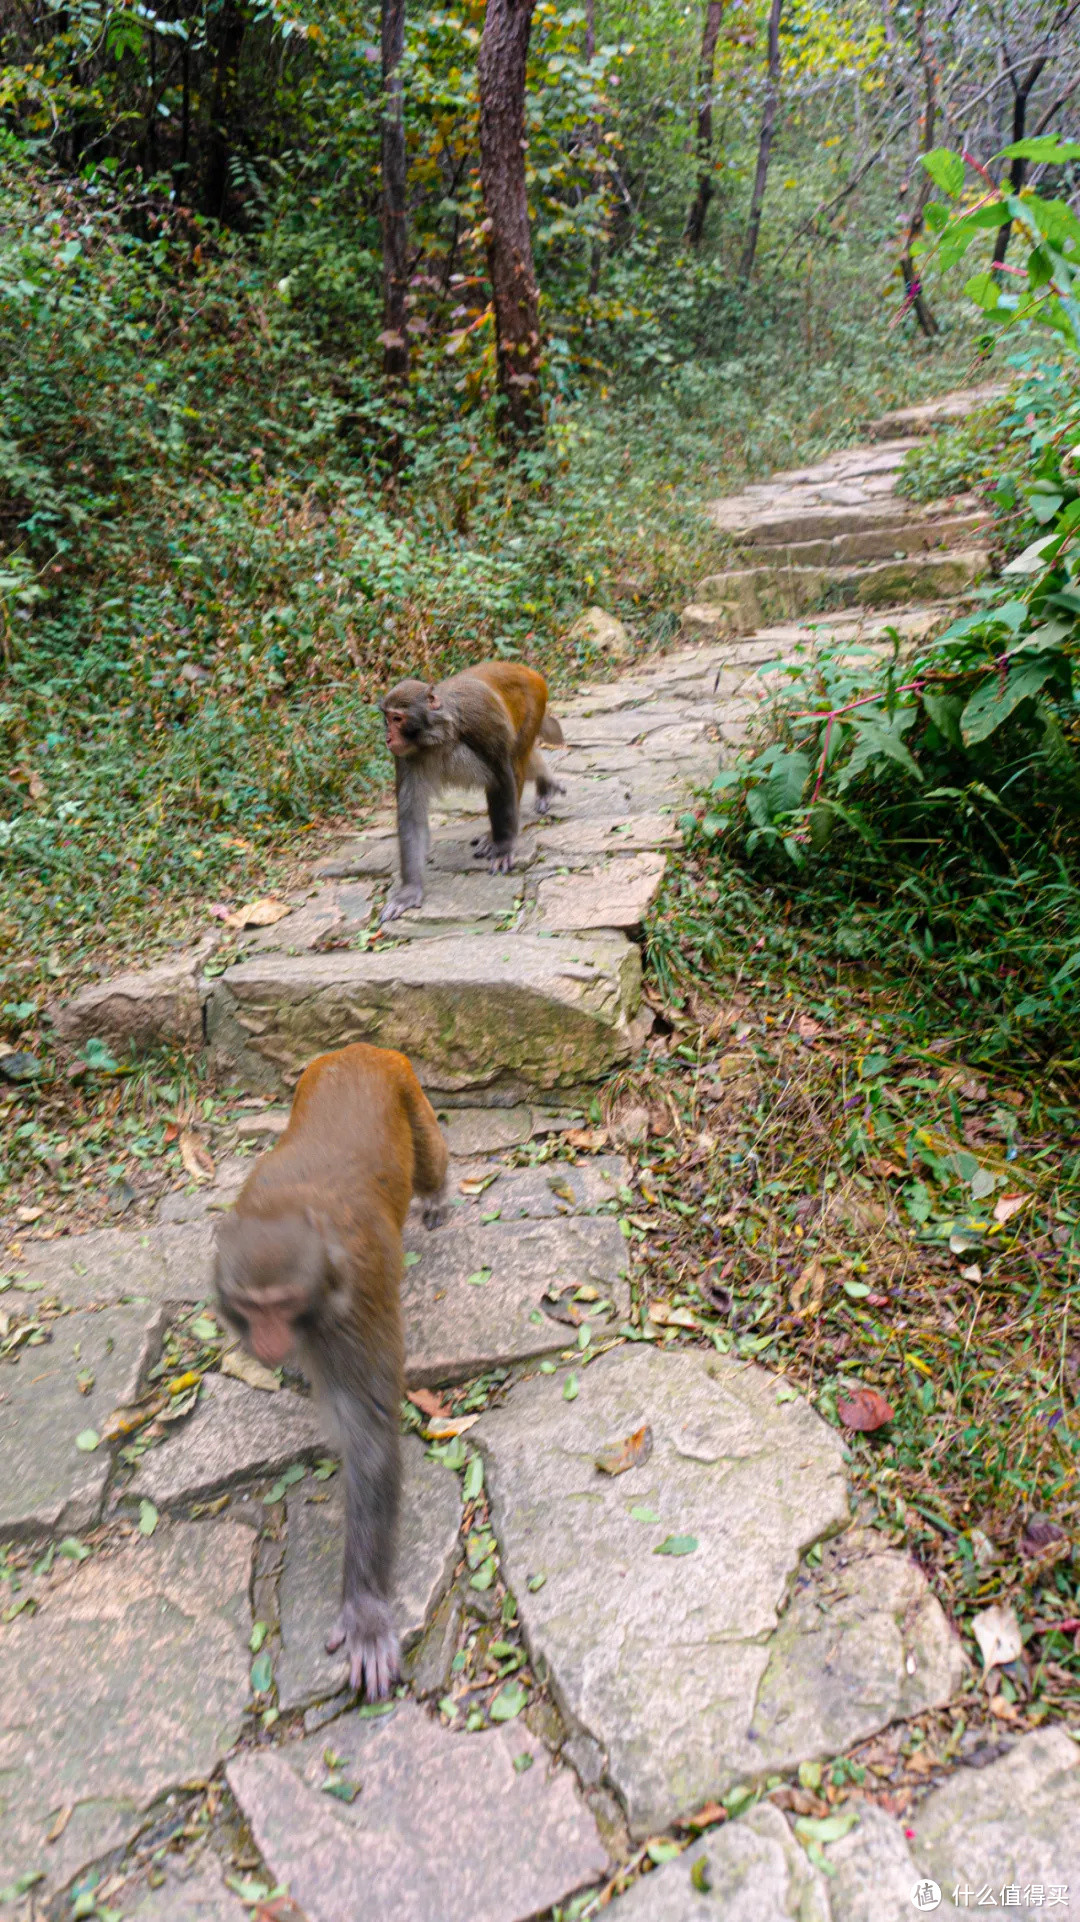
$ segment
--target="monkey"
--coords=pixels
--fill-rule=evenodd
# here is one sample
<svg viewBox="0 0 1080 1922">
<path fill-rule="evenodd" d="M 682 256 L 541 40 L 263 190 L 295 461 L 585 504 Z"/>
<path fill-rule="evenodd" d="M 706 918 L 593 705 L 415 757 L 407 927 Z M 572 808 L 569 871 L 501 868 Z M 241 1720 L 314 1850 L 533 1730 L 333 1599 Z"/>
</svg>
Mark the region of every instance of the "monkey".
<svg viewBox="0 0 1080 1922">
<path fill-rule="evenodd" d="M 565 791 L 552 777 L 535 745 L 538 740 L 561 746 L 564 737 L 558 721 L 547 712 L 547 686 L 541 674 L 525 665 L 493 661 L 474 667 L 436 685 L 416 680 L 403 681 L 378 702 L 385 720 L 387 746 L 395 760 L 396 796 L 401 877 L 382 910 L 380 926 L 422 903 L 423 876 L 429 848 L 428 798 L 443 787 L 483 787 L 487 797 L 490 833 L 473 841 L 476 858 L 488 858 L 491 873 L 511 871 L 519 823 L 521 797 L 526 780 L 535 781 L 537 812 L 546 814 L 553 794 Z"/>
<path fill-rule="evenodd" d="M 445 1216 L 448 1150 L 432 1109 L 406 1056 L 362 1043 L 316 1057 L 299 1079 L 287 1127 L 274 1149 L 261 1156 L 217 1232 L 214 1278 L 221 1314 L 256 1358 L 272 1367 L 295 1355 L 341 1434 L 346 1507 L 342 1607 L 325 1645 L 330 1653 L 345 1645 L 352 1688 L 363 1686 L 370 1701 L 385 1697 L 400 1673 L 400 1654 L 389 1598 L 400 1484 L 399 1414 L 403 1385 L 404 1342 L 400 1300 L 403 1226 L 412 1194 L 422 1197 L 424 1225 L 435 1228 Z"/>
</svg>

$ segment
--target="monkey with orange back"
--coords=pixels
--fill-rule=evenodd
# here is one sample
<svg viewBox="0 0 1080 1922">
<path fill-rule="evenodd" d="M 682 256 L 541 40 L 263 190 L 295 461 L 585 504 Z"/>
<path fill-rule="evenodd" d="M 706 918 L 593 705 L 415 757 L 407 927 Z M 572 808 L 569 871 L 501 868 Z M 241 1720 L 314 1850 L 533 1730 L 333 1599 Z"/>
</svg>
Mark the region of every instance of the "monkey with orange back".
<svg viewBox="0 0 1080 1922">
<path fill-rule="evenodd" d="M 483 787 L 487 800 L 491 833 L 473 842 L 477 858 L 488 858 L 491 872 L 510 872 L 519 828 L 521 796 L 527 779 L 535 782 L 537 811 L 545 814 L 553 794 L 564 790 L 552 778 L 535 743 L 563 744 L 562 727 L 547 710 L 547 685 L 540 673 L 516 662 L 492 662 L 473 667 L 436 685 L 417 680 L 405 680 L 378 702 L 385 718 L 386 744 L 395 760 L 397 816 L 401 874 L 382 911 L 379 924 L 391 921 L 423 901 L 423 877 L 429 849 L 429 800 L 446 787 Z"/>
<path fill-rule="evenodd" d="M 412 1194 L 423 1197 L 425 1226 L 435 1227 L 444 1215 L 447 1149 L 432 1109 L 406 1057 L 360 1043 L 315 1058 L 299 1079 L 287 1128 L 274 1149 L 260 1157 L 217 1233 L 215 1281 L 222 1314 L 256 1358 L 273 1368 L 291 1357 L 298 1360 L 340 1431 L 346 1507 L 342 1610 L 326 1644 L 331 1653 L 345 1644 L 352 1687 L 364 1686 L 368 1699 L 384 1698 L 399 1673 L 399 1649 L 389 1599 L 400 1485 L 399 1426 L 404 1357 L 400 1291 L 403 1227 Z"/>
</svg>

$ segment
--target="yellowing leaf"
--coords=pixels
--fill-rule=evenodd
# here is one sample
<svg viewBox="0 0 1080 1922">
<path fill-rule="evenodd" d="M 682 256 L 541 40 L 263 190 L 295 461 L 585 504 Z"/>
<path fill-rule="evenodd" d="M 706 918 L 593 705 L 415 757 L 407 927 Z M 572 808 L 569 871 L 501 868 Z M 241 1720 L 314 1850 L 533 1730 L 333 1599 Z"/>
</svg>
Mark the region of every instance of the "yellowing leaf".
<svg viewBox="0 0 1080 1922">
<path fill-rule="evenodd" d="M 222 1353 L 219 1364 L 221 1373 L 238 1380 L 255 1389 L 271 1392 L 280 1389 L 280 1382 L 272 1371 L 241 1347 L 235 1346 Z"/>
<path fill-rule="evenodd" d="M 238 930 L 253 927 L 267 927 L 275 924 L 292 912 L 290 906 L 271 897 L 262 897 L 222 917 L 225 925 Z"/>
<path fill-rule="evenodd" d="M 1026 1206 L 1031 1197 L 1027 1195 L 1006 1194 L 1000 1197 L 996 1203 L 993 1212 L 994 1218 L 997 1223 L 1004 1225 L 1016 1214 Z"/>
<path fill-rule="evenodd" d="M 193 1131 L 185 1129 L 181 1134 L 179 1143 L 182 1162 L 189 1175 L 198 1181 L 212 1180 L 215 1173 L 215 1165 L 208 1151 L 200 1139 Z"/>
</svg>

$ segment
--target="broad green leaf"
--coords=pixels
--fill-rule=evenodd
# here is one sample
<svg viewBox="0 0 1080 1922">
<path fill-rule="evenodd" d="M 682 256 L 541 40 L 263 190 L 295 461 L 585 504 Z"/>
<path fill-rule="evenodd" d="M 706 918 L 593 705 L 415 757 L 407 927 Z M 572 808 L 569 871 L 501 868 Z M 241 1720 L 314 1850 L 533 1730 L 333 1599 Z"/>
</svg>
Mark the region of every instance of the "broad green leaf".
<svg viewBox="0 0 1080 1922">
<path fill-rule="evenodd" d="M 253 1654 L 257 1654 L 262 1647 L 268 1632 L 268 1624 L 262 1620 L 254 1622 L 249 1639 L 249 1648 Z"/>
<path fill-rule="evenodd" d="M 153 1534 L 157 1526 L 159 1517 L 157 1507 L 149 1500 L 143 1499 L 140 1503 L 138 1526 L 139 1532 L 146 1537 Z"/>
<path fill-rule="evenodd" d="M 812 1841 L 825 1846 L 842 1838 L 856 1825 L 859 1819 L 858 1809 L 854 1804 L 848 1803 L 834 1814 L 821 1818 L 799 1817 L 794 1824 L 796 1835 L 805 1842 Z"/>
<path fill-rule="evenodd" d="M 1001 296 L 1000 282 L 990 272 L 982 271 L 969 278 L 964 286 L 965 295 L 986 312 L 992 312 L 998 308 Z"/>
<path fill-rule="evenodd" d="M 937 148 L 921 156 L 922 164 L 937 186 L 954 200 L 963 190 L 965 176 L 965 163 L 960 155 L 946 148 Z"/>
<path fill-rule="evenodd" d="M 1043 164 L 1063 163 L 1068 160 L 1080 158 L 1080 143 L 1062 140 L 1056 135 L 1044 135 L 1023 139 L 1004 148 L 997 157 L 1007 159 L 1022 158 Z"/>
<path fill-rule="evenodd" d="M 82 1452 L 93 1452 L 99 1445 L 99 1437 L 96 1431 L 91 1428 L 86 1428 L 76 1437 L 75 1444 L 76 1448 Z"/>
<path fill-rule="evenodd" d="M 272 1660 L 268 1651 L 262 1650 L 251 1665 L 250 1675 L 251 1685 L 256 1694 L 265 1694 L 270 1690 L 273 1680 Z"/>
<path fill-rule="evenodd" d="M 699 1545 L 698 1538 L 688 1535 L 670 1535 L 653 1549 L 654 1554 L 676 1557 L 682 1557 L 694 1553 Z"/>
<path fill-rule="evenodd" d="M 777 761 L 768 779 L 764 784 L 770 815 L 774 817 L 778 814 L 791 812 L 800 806 L 805 787 L 812 771 L 813 764 L 807 754 L 800 752 L 792 752 L 785 755 Z"/>
<path fill-rule="evenodd" d="M 512 1681 L 505 1684 L 492 1701 L 489 1711 L 491 1721 L 504 1722 L 515 1718 L 525 1706 L 528 1698 L 526 1690 L 522 1684 Z"/>
<path fill-rule="evenodd" d="M 463 1497 L 466 1501 L 475 1500 L 482 1491 L 484 1483 L 483 1459 L 477 1454 L 472 1454 L 467 1464 L 462 1487 Z"/>
<path fill-rule="evenodd" d="M 1003 685 L 1001 676 L 995 673 L 974 692 L 964 709 L 961 726 L 964 743 L 969 747 L 985 740 L 1015 711 L 1022 701 L 1038 692 L 1057 669 L 1058 661 L 1054 656 L 1033 656 L 1009 669 Z"/>
<path fill-rule="evenodd" d="M 961 697 L 924 691 L 922 697 L 924 709 L 942 737 L 952 746 L 959 747 L 963 744 L 959 725 L 964 703 Z"/>
<path fill-rule="evenodd" d="M 579 1393 L 579 1382 L 576 1374 L 570 1374 L 564 1386 L 563 1393 L 563 1400 L 570 1401 L 576 1399 Z"/>
</svg>

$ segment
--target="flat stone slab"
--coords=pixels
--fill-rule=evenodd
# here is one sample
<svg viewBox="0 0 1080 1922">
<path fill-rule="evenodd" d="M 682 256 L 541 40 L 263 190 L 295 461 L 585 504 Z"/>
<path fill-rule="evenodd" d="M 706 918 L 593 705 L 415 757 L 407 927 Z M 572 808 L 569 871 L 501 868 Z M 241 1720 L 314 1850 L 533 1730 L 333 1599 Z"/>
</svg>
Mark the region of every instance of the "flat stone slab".
<svg viewBox="0 0 1080 1922">
<path fill-rule="evenodd" d="M 456 1158 L 495 1153 L 522 1144 L 532 1137 L 533 1129 L 533 1110 L 526 1105 L 510 1108 L 473 1108 L 444 1110 L 438 1117 L 450 1154 Z"/>
<path fill-rule="evenodd" d="M 342 1653 L 327 1654 L 324 1643 L 339 1611 L 344 1533 L 344 1490 L 339 1476 L 322 1483 L 310 1477 L 290 1488 L 287 1499 L 287 1543 L 279 1590 L 282 1646 L 274 1667 L 281 1708 L 290 1709 L 329 1698 L 347 1685 L 347 1663 Z M 418 1439 L 406 1436 L 402 1445 L 403 1483 L 393 1594 L 394 1617 L 403 1650 L 417 1642 L 452 1578 L 460 1553 L 461 1496 L 459 1478 L 438 1461 L 429 1459 Z"/>
<path fill-rule="evenodd" d="M 779 1810 L 767 1802 L 758 1804 L 744 1818 L 711 1831 L 674 1860 L 644 1877 L 610 1907 L 611 1922 L 708 1922 L 711 1917 L 731 1922 L 832 1922 L 825 1878 L 812 1864 Z M 691 1878 L 695 1872 L 707 1879 L 707 1894 L 695 1887 Z M 906 1922 L 915 1914 L 909 1901 Z M 704 1872 L 696 1866 L 704 1860 Z"/>
<path fill-rule="evenodd" d="M 165 1880 L 157 1889 L 151 1889 L 142 1884 L 130 1892 L 125 1888 L 120 1897 L 124 1922 L 251 1922 L 252 1910 L 226 1887 L 221 1866 L 208 1848 L 193 1862 L 167 1854 L 162 1865 Z"/>
<path fill-rule="evenodd" d="M 457 1217 L 457 1213 L 443 1228 L 430 1232 L 410 1225 L 405 1238 L 410 1251 L 420 1253 L 420 1261 L 406 1269 L 402 1295 L 406 1340 L 406 1376 L 412 1386 L 462 1380 L 496 1365 L 556 1352 L 572 1344 L 575 1331 L 543 1312 L 544 1294 L 592 1283 L 612 1306 L 597 1317 L 621 1321 L 629 1312 L 626 1245 L 613 1216 L 568 1216 L 562 1219 L 501 1221 L 487 1225 Z"/>
<path fill-rule="evenodd" d="M 783 1399 L 775 1377 L 717 1356 L 661 1353 L 643 1345 L 613 1351 L 580 1372 L 577 1399 L 565 1401 L 560 1378 L 536 1377 L 518 1385 L 506 1406 L 484 1416 L 472 1434 L 485 1456 L 490 1500 L 507 1580 L 516 1598 L 533 1657 L 547 1661 L 559 1706 L 607 1752 L 607 1776 L 625 1803 L 632 1832 L 647 1835 L 743 1779 L 835 1752 L 854 1737 L 949 1695 L 961 1668 L 945 1618 L 920 1577 L 901 1557 L 871 1556 L 818 1578 L 801 1563 L 807 1548 L 843 1527 L 848 1515 L 842 1440 L 798 1397 Z M 654 1443 L 648 1460 L 615 1478 L 597 1472 L 595 1455 L 648 1422 Z M 795 1587 L 814 1588 L 814 1605 L 785 1610 Z M 672 1536 L 693 1541 L 690 1553 L 654 1553 Z M 823 1611 L 833 1630 L 828 1649 L 819 1634 Z"/>
<path fill-rule="evenodd" d="M 500 1222 L 528 1219 L 547 1219 L 573 1214 L 588 1214 L 611 1208 L 630 1177 L 629 1163 L 623 1155 L 598 1155 L 573 1163 L 558 1161 L 547 1162 L 531 1168 L 488 1168 L 478 1163 L 477 1174 L 495 1176 L 477 1197 L 451 1219 L 463 1221 L 498 1208 Z M 411 1244 L 423 1252 L 425 1239 L 419 1235 L 411 1238 Z"/>
<path fill-rule="evenodd" d="M 1002 397 L 1007 390 L 1001 383 L 986 383 L 974 387 L 953 391 L 926 402 L 887 413 L 868 425 L 872 439 L 886 439 L 898 435 L 922 435 L 939 427 L 968 417 L 983 407 Z"/>
<path fill-rule="evenodd" d="M 290 914 L 268 927 L 244 936 L 245 945 L 256 951 L 275 951 L 297 953 L 316 950 L 323 946 L 346 941 L 369 924 L 373 898 L 371 887 L 330 885 L 318 888 L 309 899 L 294 907 Z"/>
<path fill-rule="evenodd" d="M 520 935 L 447 937 L 375 952 L 264 958 L 239 964 L 215 979 L 207 1013 L 209 1039 L 218 1068 L 258 1092 L 277 1093 L 292 1084 L 314 1053 L 360 1040 L 405 1051 L 427 1089 L 449 1093 L 472 1090 L 505 1094 L 570 1087 L 598 1078 L 629 1058 L 635 1048 L 632 1022 L 640 1001 L 641 954 L 623 937 L 615 934 L 545 939 Z"/>
<path fill-rule="evenodd" d="M 130 971 L 88 985 L 70 1000 L 55 1003 L 49 1011 L 58 1034 L 73 1047 L 93 1037 L 103 1041 L 123 1055 L 141 1052 L 165 1042 L 182 1042 L 196 1046 L 201 1040 L 202 967 L 213 948 L 216 936 L 209 936 L 197 946 L 144 971 Z"/>
<path fill-rule="evenodd" d="M 21 1614 L 3 1630 L 4 1687 L 0 1694 L 0 1754 L 3 1758 L 4 1820 L 0 1827 L 0 1886 L 40 1869 L 39 1901 L 66 1884 L 77 1870 L 133 1837 L 149 1804 L 169 1788 L 207 1777 L 239 1737 L 249 1693 L 249 1588 L 254 1532 L 235 1521 L 160 1526 L 155 1535 L 74 1567 L 41 1596 L 37 1615 Z M 72 1812 L 54 1843 L 45 1838 L 66 1808 Z"/>
<path fill-rule="evenodd" d="M 289 1747 L 241 1754 L 228 1766 L 228 1782 L 274 1875 L 285 1884 L 309 1922 L 337 1922 L 362 1915 L 364 1922 L 526 1922 L 606 1873 L 608 1859 L 570 1771 L 557 1765 L 521 1721 L 473 1735 L 451 1733 L 413 1704 L 403 1704 L 383 1717 L 365 1719 L 353 1713 L 336 1719 L 330 1729 Z M 321 1791 L 330 1774 L 323 1756 L 329 1738 L 341 1777 L 361 1789 L 351 1804 Z"/>
<path fill-rule="evenodd" d="M 103 1444 L 87 1453 L 76 1448 L 76 1437 L 88 1430 L 99 1432 L 113 1408 L 134 1398 L 142 1375 L 155 1356 L 163 1317 L 156 1308 L 116 1307 L 97 1312 L 66 1315 L 50 1323 L 51 1337 L 44 1345 L 21 1348 L 17 1362 L 5 1366 L 0 1377 L 0 1537 L 35 1539 L 78 1532 L 90 1526 L 100 1513 L 111 1468 L 110 1449 Z M 89 1383 L 88 1393 L 80 1391 L 79 1376 Z"/>
<path fill-rule="evenodd" d="M 193 1222 L 143 1230 L 107 1229 L 45 1242 L 27 1242 L 19 1259 L 12 1264 L 15 1288 L 27 1285 L 44 1300 L 57 1299 L 74 1308 L 126 1302 L 181 1303 L 203 1300 L 210 1291 L 214 1222 L 204 1217 Z"/>
<path fill-rule="evenodd" d="M 189 1418 L 163 1442 L 145 1452 L 126 1492 L 135 1497 L 149 1496 L 160 1508 L 196 1500 L 246 1480 L 278 1473 L 293 1462 L 326 1453 L 328 1444 L 313 1403 L 290 1391 L 269 1392 L 247 1386 L 244 1382 L 220 1374 L 204 1375 L 199 1399 Z"/>
<path fill-rule="evenodd" d="M 642 852 L 609 859 L 588 872 L 541 880 L 537 890 L 536 923 L 557 932 L 575 929 L 617 928 L 629 930 L 640 927 L 661 887 L 667 858 L 661 853 Z"/>
<path fill-rule="evenodd" d="M 944 1893 L 939 1915 L 957 1915 L 978 1908 L 978 1896 L 989 1888 L 996 1906 L 1029 1910 L 1033 1885 L 1043 1890 L 1042 1907 L 1068 1908 L 1059 1891 L 1080 1889 L 1080 1747 L 1059 1727 L 1042 1729 L 1020 1738 L 1008 1754 L 984 1768 L 960 1767 L 899 1822 L 873 1806 L 864 1807 L 858 1827 L 827 1849 L 826 1859 L 835 1873 L 830 1883 L 833 1922 L 908 1922 L 914 1913 L 913 1890 L 924 1878 L 934 1880 Z M 971 1894 L 957 1904 L 953 1894 L 966 1888 Z M 1003 1890 L 1020 1890 L 1005 1901 Z"/>
</svg>

